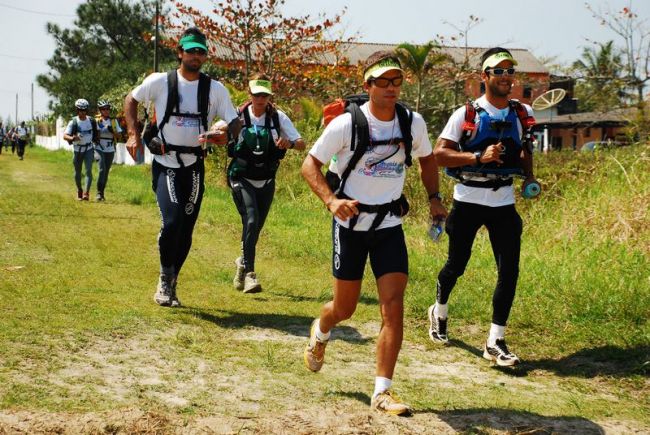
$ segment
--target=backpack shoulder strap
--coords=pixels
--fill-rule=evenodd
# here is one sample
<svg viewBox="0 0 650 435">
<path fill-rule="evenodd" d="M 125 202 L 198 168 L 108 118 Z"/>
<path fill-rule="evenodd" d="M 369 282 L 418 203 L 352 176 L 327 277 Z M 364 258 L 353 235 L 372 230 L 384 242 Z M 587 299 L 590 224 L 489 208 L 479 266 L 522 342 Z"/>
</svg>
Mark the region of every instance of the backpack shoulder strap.
<svg viewBox="0 0 650 435">
<path fill-rule="evenodd" d="M 177 72 L 175 69 L 167 72 L 167 99 L 165 111 L 164 115 L 159 125 L 159 130 L 162 130 L 163 126 L 168 122 L 171 115 L 174 111 L 178 112 L 179 101 L 178 88 L 178 81 Z"/>
<path fill-rule="evenodd" d="M 529 129 L 533 127 L 536 123 L 536 122 L 533 116 L 531 116 L 521 102 L 513 99 L 514 100 L 509 100 L 509 104 L 510 108 L 514 110 L 519 120 L 524 131 Z"/>
<path fill-rule="evenodd" d="M 251 106 L 252 102 L 250 101 L 241 106 L 240 111 L 240 119 L 243 117 L 244 122 L 243 123 L 245 128 L 250 128 L 252 125 L 252 123 L 249 111 L 249 107 Z"/>
<path fill-rule="evenodd" d="M 208 121 L 207 121 L 209 105 L 209 101 L 211 86 L 212 78 L 208 75 L 204 73 L 200 73 L 199 79 L 198 90 L 198 96 L 197 94 L 198 102 L 198 109 L 201 117 L 201 121 L 206 132 L 208 129 Z"/>
<path fill-rule="evenodd" d="M 99 141 L 99 133 L 96 119 L 92 117 L 89 117 L 91 125 L 92 131 L 92 141 L 96 143 L 100 142 Z"/>
<path fill-rule="evenodd" d="M 276 108 L 272 105 L 270 105 L 270 116 L 272 121 L 273 127 L 276 131 L 277 132 L 278 138 L 280 138 L 281 132 L 281 127 L 280 123 L 279 114 Z M 267 115 L 267 120 L 268 118 L 268 113 Z"/>
<path fill-rule="evenodd" d="M 74 136 L 79 130 L 78 124 L 78 120 L 76 116 L 75 115 L 72 119 L 72 130 L 71 135 Z"/>
<path fill-rule="evenodd" d="M 351 148 L 353 154 L 347 166 L 341 175 L 341 180 L 338 192 L 343 193 L 346 181 L 351 172 L 356 166 L 367 149 L 369 144 L 370 137 L 368 121 L 358 105 L 355 103 L 351 103 L 346 108 L 346 112 L 351 113 Z"/>
<path fill-rule="evenodd" d="M 478 111 L 483 109 L 471 100 L 468 100 L 465 105 L 465 114 L 464 121 L 462 127 L 462 135 L 459 144 L 460 150 L 463 151 L 464 146 L 472 135 L 476 129 L 476 123 L 475 118 Z"/>
<path fill-rule="evenodd" d="M 396 113 L 400 127 L 405 146 L 405 163 L 408 168 L 412 165 L 412 158 L 411 154 L 412 150 L 413 140 L 411 128 L 413 119 L 413 111 L 409 110 L 402 104 L 398 103 L 396 106 Z"/>
</svg>

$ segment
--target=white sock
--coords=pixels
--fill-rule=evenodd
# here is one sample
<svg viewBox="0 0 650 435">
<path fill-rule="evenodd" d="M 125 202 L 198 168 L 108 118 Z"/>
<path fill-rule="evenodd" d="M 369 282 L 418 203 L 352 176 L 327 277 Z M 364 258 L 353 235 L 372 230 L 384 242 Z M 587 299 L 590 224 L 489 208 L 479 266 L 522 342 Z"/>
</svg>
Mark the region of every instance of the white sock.
<svg viewBox="0 0 650 435">
<path fill-rule="evenodd" d="M 496 340 L 504 338 L 505 334 L 505 326 L 497 325 L 492 323 L 490 329 L 488 340 L 488 345 L 492 346 L 494 345 Z"/>
<path fill-rule="evenodd" d="M 372 398 L 374 399 L 378 394 L 382 393 L 390 388 L 392 384 L 392 380 L 387 378 L 381 377 L 376 377 L 375 380 L 375 387 L 374 392 Z"/>
<path fill-rule="evenodd" d="M 438 318 L 445 319 L 447 318 L 448 314 L 448 304 L 441 304 L 437 302 L 436 303 L 434 307 L 434 316 Z"/>
<path fill-rule="evenodd" d="M 317 339 L 321 341 L 325 341 L 329 340 L 330 336 L 330 332 L 324 333 L 320 330 L 320 319 L 317 319 L 315 327 L 315 334 Z"/>
</svg>

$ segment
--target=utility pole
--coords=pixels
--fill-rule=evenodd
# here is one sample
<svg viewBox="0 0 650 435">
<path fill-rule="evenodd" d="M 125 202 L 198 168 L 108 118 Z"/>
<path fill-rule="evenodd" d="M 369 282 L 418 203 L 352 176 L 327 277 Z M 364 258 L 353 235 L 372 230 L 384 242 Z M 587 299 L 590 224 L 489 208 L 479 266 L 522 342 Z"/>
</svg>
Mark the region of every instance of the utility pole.
<svg viewBox="0 0 650 435">
<path fill-rule="evenodd" d="M 34 84 L 32 81 L 31 86 L 31 119 L 33 122 L 34 118 Z"/>
<path fill-rule="evenodd" d="M 156 12 L 155 21 L 155 29 L 154 52 L 154 72 L 158 72 L 159 64 L 158 52 L 159 40 L 159 13 L 160 15 L 159 6 L 159 0 L 156 0 L 156 5 L 155 14 Z"/>
<path fill-rule="evenodd" d="M 17 127 L 18 123 L 18 93 L 16 93 L 15 108 L 15 124 Z"/>
</svg>

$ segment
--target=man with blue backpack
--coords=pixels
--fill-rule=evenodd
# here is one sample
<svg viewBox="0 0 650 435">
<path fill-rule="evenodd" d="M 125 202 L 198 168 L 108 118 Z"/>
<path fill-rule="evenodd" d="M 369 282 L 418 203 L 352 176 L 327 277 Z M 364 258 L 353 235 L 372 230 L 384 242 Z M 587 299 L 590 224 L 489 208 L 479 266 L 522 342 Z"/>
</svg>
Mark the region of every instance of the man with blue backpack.
<svg viewBox="0 0 650 435">
<path fill-rule="evenodd" d="M 532 138 L 531 128 L 535 122 L 530 107 L 509 98 L 515 75 L 517 62 L 507 49 L 496 47 L 488 50 L 481 56 L 481 77 L 485 85 L 485 95 L 455 111 L 441 133 L 434 153 L 439 165 L 447 168 L 446 172 L 456 180 L 453 197 L 453 205 L 446 222 L 446 231 L 449 237 L 448 260 L 438 275 L 436 303 L 428 308 L 429 336 L 434 343 L 447 344 L 448 299 L 459 277 L 463 274 L 470 257 L 473 243 L 478 230 L 484 225 L 487 229 L 498 270 L 497 284 L 493 296 L 492 324 L 483 351 L 483 357 L 501 366 L 519 365 L 520 359 L 508 349 L 505 340 L 505 328 L 513 301 L 518 277 L 522 227 L 522 221 L 515 208 L 513 177 L 525 178 L 521 192 L 540 191 L 533 173 Z"/>
<path fill-rule="evenodd" d="M 438 167 L 434 158 L 424 119 L 398 102 L 404 76 L 400 62 L 394 52 L 380 51 L 371 55 L 364 64 L 363 86 L 368 96 L 348 101 L 345 112 L 332 120 L 310 151 L 302 166 L 302 174 L 314 192 L 323 202 L 332 216 L 332 271 L 334 278 L 333 300 L 323 306 L 319 317 L 312 322 L 309 341 L 304 351 L 304 361 L 308 369 L 315 372 L 322 368 L 331 329 L 338 323 L 351 317 L 358 302 L 365 267 L 368 257 L 376 280 L 382 323 L 377 342 L 375 389 L 370 403 L 375 411 L 396 415 L 408 414 L 411 408 L 400 401 L 391 389 L 393 375 L 403 336 L 403 302 L 408 276 L 408 258 L 401 218 L 408 212 L 408 203 L 403 194 L 406 168 L 412 164 L 412 155 L 419 159 L 421 180 L 429 196 L 429 211 L 434 218 L 447 216 L 438 191 Z M 326 177 L 320 171 L 325 162 L 331 162 Z"/>
</svg>

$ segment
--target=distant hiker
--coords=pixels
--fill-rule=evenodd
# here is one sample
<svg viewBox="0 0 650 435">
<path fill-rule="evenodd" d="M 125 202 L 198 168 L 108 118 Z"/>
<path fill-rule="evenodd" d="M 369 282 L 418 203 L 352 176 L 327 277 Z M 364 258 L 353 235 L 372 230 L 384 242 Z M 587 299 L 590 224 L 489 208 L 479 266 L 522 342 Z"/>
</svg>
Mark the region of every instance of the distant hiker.
<svg viewBox="0 0 650 435">
<path fill-rule="evenodd" d="M 23 160 L 26 146 L 29 141 L 30 137 L 30 133 L 25 124 L 25 121 L 22 121 L 20 125 L 16 128 L 14 134 L 17 146 L 17 153 L 19 160 Z"/>
<path fill-rule="evenodd" d="M 238 110 L 243 127 L 237 140 L 229 150 L 229 154 L 232 158 L 228 167 L 228 179 L 232 192 L 232 198 L 242 219 L 241 255 L 235 260 L 236 270 L 233 282 L 236 289 L 248 294 L 263 291 L 255 272 L 256 245 L 273 200 L 275 189 L 275 176 L 281 160 L 288 149 L 304 150 L 305 143 L 287 115 L 271 103 L 272 91 L 270 78 L 258 74 L 249 81 L 249 92 L 251 99 Z"/>
<path fill-rule="evenodd" d="M 99 156 L 99 171 L 97 183 L 97 201 L 105 201 L 105 190 L 107 183 L 110 170 L 113 160 L 115 152 L 115 146 L 122 132 L 122 130 L 116 119 L 111 118 L 110 114 L 111 106 L 109 102 L 101 99 L 97 104 L 100 114 L 96 121 L 99 134 L 99 141 L 95 146 L 95 150 Z"/>
<path fill-rule="evenodd" d="M 389 414 L 408 414 L 410 407 L 402 402 L 391 392 L 392 379 L 403 336 L 403 299 L 408 277 L 408 258 L 401 218 L 408 211 L 408 204 L 403 194 L 406 167 L 410 166 L 412 156 L 419 158 L 422 181 L 430 199 L 431 216 L 446 216 L 446 211 L 441 204 L 438 189 L 438 169 L 422 116 L 397 103 L 404 78 L 400 62 L 394 52 L 380 51 L 371 55 L 365 62 L 363 87 L 369 96 L 369 102 L 360 106 L 350 103 L 345 113 L 332 120 L 310 151 L 302 166 L 302 174 L 312 189 L 333 215 L 332 242 L 333 247 L 332 268 L 334 279 L 333 300 L 323 306 L 319 317 L 312 323 L 309 341 L 303 355 L 308 370 L 319 371 L 323 365 L 325 349 L 332 329 L 338 323 L 351 317 L 357 306 L 365 267 L 368 256 L 376 280 L 382 321 L 377 344 L 375 389 L 371 401 L 372 409 Z M 321 170 L 322 165 L 331 161 L 327 179 L 337 181 L 329 185 Z"/>
<path fill-rule="evenodd" d="M 206 61 L 208 52 L 205 35 L 198 28 L 188 28 L 181 36 L 177 50 L 180 68 L 164 73 L 152 73 L 125 98 L 125 114 L 128 134 L 127 149 L 134 159 L 142 141 L 137 126 L 137 108 L 140 103 L 154 103 L 157 121 L 152 130 L 146 130 L 145 143 L 155 157 L 152 166 L 152 186 L 155 191 L 162 221 L 158 239 L 160 258 L 160 276 L 154 299 L 161 306 L 179 307 L 180 302 L 177 296 L 178 276 L 190 250 L 193 231 L 201 206 L 204 189 L 204 160 L 207 143 L 226 145 L 229 137 L 235 137 L 239 134 L 240 124 L 227 89 L 220 83 L 199 71 Z M 229 124 L 225 130 L 210 130 L 213 121 L 217 116 Z"/>
<path fill-rule="evenodd" d="M 497 47 L 488 50 L 481 56 L 481 77 L 485 85 L 485 95 L 455 111 L 440 135 L 435 151 L 436 160 L 459 182 L 455 185 L 453 206 L 447 220 L 446 231 L 449 237 L 449 251 L 446 263 L 438 275 L 436 304 L 429 306 L 429 335 L 432 341 L 447 344 L 448 299 L 459 277 L 463 275 L 471 254 L 473 242 L 478 231 L 483 225 L 487 228 L 498 271 L 497 282 L 492 301 L 493 309 L 492 322 L 482 356 L 501 366 L 511 366 L 520 363 L 519 358 L 508 349 L 505 340 L 505 329 L 514 297 L 518 277 L 522 228 L 522 221 L 516 210 L 512 177 L 518 173 L 526 177 L 521 190 L 536 182 L 533 173 L 532 138 L 529 129 L 534 122 L 531 108 L 508 98 L 514 81 L 517 63 L 508 50 Z"/>
<path fill-rule="evenodd" d="M 97 125 L 95 119 L 88 116 L 89 102 L 84 99 L 79 99 L 75 101 L 75 106 L 77 114 L 68 124 L 63 137 L 67 141 L 73 146 L 73 164 L 75 173 L 74 176 L 77 189 L 77 199 L 88 201 L 90 188 L 92 183 L 92 168 L 94 153 L 93 144 L 98 142 L 98 134 Z M 82 187 L 81 178 L 82 164 L 85 168 L 85 183 Z"/>
<path fill-rule="evenodd" d="M 2 122 L 0 120 L 0 154 L 2 154 L 2 149 L 4 145 L 6 147 L 5 143 L 6 137 L 6 128 L 4 127 Z"/>
</svg>

